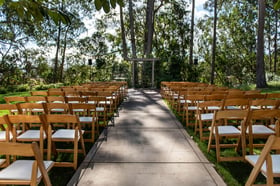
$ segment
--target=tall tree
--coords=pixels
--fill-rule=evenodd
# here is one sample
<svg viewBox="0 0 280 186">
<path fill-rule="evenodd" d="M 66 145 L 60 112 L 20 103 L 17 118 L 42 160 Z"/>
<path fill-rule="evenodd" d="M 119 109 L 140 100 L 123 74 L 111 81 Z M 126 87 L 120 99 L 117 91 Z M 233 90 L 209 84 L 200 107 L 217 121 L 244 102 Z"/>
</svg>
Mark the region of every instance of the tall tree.
<svg viewBox="0 0 280 186">
<path fill-rule="evenodd" d="M 265 2 L 266 4 L 265 0 L 258 0 L 259 7 L 258 10 L 258 26 L 257 45 L 257 52 L 256 71 L 256 87 L 259 88 L 263 88 L 267 87 L 266 79 L 265 74 L 264 55 L 264 34 L 265 16 L 265 9 L 266 7 Z"/>
<path fill-rule="evenodd" d="M 132 58 L 137 58 L 136 47 L 135 32 L 134 17 L 133 8 L 134 6 L 132 0 L 129 0 L 129 18 L 130 36 L 131 42 L 132 54 Z M 132 86 L 135 87 L 135 85 L 138 80 L 137 72 L 138 72 L 137 66 L 137 62 L 133 60 L 131 68 L 132 66 L 131 72 L 132 70 Z"/>
<path fill-rule="evenodd" d="M 189 54 L 189 64 L 191 64 L 192 66 L 193 62 L 193 47 L 194 47 L 193 45 L 194 41 L 193 43 L 194 39 L 194 22 L 195 6 L 195 0 L 192 0 L 192 8 L 191 19 L 191 23 L 190 38 L 190 45 L 189 49 L 190 47 Z"/>
<path fill-rule="evenodd" d="M 212 56 L 211 73 L 211 81 L 210 79 L 211 84 L 214 84 L 215 67 L 216 55 L 216 40 L 217 24 L 217 0 L 214 0 L 214 14 L 213 31 L 213 35 L 212 52 Z"/>
</svg>

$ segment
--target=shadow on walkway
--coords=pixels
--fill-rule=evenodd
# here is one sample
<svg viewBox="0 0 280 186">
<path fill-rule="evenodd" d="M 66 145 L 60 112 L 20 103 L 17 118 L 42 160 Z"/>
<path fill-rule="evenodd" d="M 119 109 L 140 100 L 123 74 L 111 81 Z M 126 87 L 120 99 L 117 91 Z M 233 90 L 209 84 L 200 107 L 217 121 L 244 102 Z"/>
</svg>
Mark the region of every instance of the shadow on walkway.
<svg viewBox="0 0 280 186">
<path fill-rule="evenodd" d="M 179 186 L 183 185 L 192 186 L 208 185 L 206 186 L 219 185 L 226 185 L 221 178 L 196 145 L 173 114 L 164 103 L 158 91 L 154 90 L 138 89 L 129 89 L 128 99 L 122 105 L 119 115 L 115 120 L 115 126 L 108 129 L 108 137 L 107 141 L 99 140 L 95 144 L 77 171 L 68 184 L 69 185 L 114 186 Z M 105 136 L 101 135 L 100 140 Z"/>
</svg>

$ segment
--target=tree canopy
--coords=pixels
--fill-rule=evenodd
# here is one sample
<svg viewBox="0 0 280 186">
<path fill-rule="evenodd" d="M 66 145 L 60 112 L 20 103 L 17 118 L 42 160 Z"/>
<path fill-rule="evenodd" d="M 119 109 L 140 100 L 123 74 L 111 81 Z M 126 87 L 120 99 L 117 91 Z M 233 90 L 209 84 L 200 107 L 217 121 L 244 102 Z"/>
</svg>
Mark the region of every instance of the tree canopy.
<svg viewBox="0 0 280 186">
<path fill-rule="evenodd" d="M 126 1 L 118 0 L 82 0 L 78 2 L 74 0 L 31 0 L 0 0 L 1 19 L 0 24 L 1 59 L 0 77 L 2 86 L 25 83 L 32 78 L 43 79 L 48 83 L 62 82 L 76 84 L 91 81 L 125 79 L 135 86 L 151 86 L 152 63 L 142 61 L 132 62 L 126 59 L 135 58 L 157 58 L 161 60 L 155 63 L 156 82 L 159 86 L 160 81 L 198 81 L 227 86 L 235 86 L 255 83 L 260 88 L 266 86 L 266 81 L 279 80 L 279 30 L 279 15 L 280 1 L 270 1 L 258 0 L 265 3 L 262 7 L 262 13 L 258 2 L 245 0 L 235 1 L 225 0 L 221 1 L 213 0 L 206 0 L 203 6 L 204 16 L 199 16 L 197 10 L 191 8 L 196 0 L 147 0 L 142 3 L 131 0 Z M 19 78 L 22 73 L 26 79 Z M 91 65 L 87 64 L 90 59 L 92 61 Z M 261 49 L 259 44 L 264 44 Z M 260 15 L 264 16 L 260 20 Z M 263 55 L 259 52 L 263 50 Z"/>
</svg>

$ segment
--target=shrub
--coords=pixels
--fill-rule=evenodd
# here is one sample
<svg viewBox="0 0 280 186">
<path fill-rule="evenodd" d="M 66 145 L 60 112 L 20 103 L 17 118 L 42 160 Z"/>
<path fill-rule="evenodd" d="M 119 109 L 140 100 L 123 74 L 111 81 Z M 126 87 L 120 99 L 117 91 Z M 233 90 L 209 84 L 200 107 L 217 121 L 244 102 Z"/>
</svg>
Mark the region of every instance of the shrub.
<svg viewBox="0 0 280 186">
<path fill-rule="evenodd" d="M 18 85 L 15 90 L 17 92 L 21 92 L 30 91 L 31 87 L 27 84 L 21 84 L 23 85 Z"/>
<path fill-rule="evenodd" d="M 2 87 L 0 87 L 0 94 L 6 94 L 8 92 L 6 88 Z"/>
</svg>

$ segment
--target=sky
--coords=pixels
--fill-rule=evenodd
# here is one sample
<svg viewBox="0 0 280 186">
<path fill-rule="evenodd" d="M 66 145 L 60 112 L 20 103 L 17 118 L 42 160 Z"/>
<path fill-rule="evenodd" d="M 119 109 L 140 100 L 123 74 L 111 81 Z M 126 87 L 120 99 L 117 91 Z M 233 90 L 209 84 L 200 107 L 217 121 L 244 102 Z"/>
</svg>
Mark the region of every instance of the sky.
<svg viewBox="0 0 280 186">
<path fill-rule="evenodd" d="M 208 0 L 196 0 L 195 5 L 195 15 L 196 19 L 198 19 L 202 17 L 206 14 L 208 14 L 208 13 L 207 11 L 203 9 L 203 4 Z"/>
</svg>

